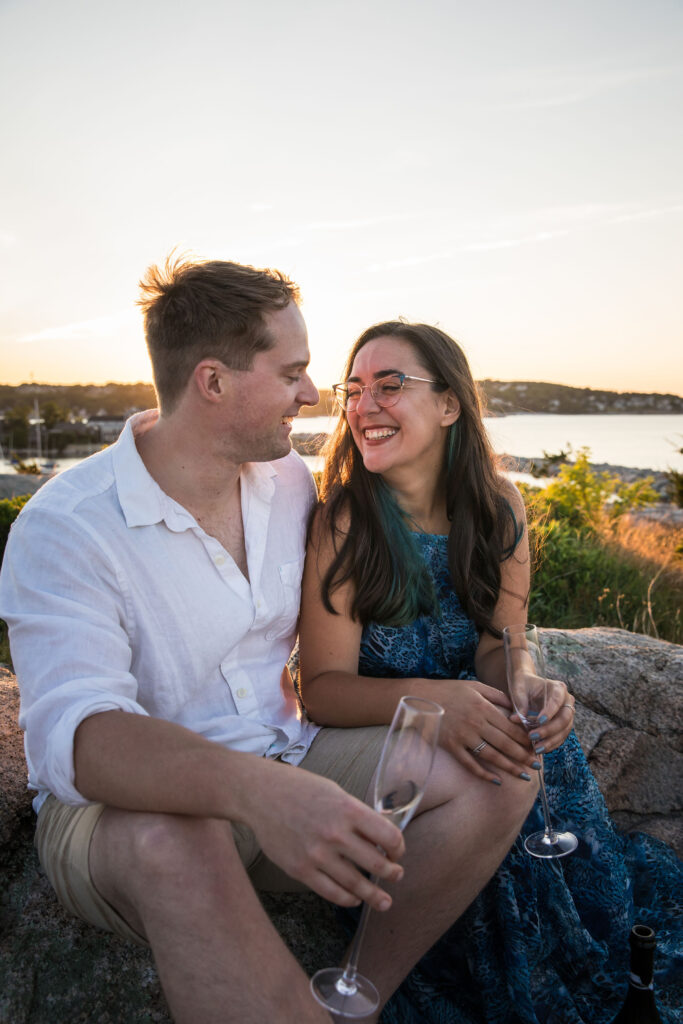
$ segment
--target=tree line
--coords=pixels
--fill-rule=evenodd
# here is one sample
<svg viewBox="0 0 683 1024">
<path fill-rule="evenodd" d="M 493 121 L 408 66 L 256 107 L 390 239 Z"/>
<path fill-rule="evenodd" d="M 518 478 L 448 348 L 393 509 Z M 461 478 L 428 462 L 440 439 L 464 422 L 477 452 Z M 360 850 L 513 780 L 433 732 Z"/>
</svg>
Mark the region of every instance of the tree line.
<svg viewBox="0 0 683 1024">
<path fill-rule="evenodd" d="M 45 429 L 50 430 L 57 424 L 83 422 L 95 415 L 126 416 L 134 411 L 154 407 L 157 402 L 153 385 L 147 382 L 124 384 L 114 382 L 103 385 L 82 384 L 60 385 L 28 383 L 17 385 L 0 385 L 0 416 L 4 421 L 3 433 L 16 432 L 17 439 L 23 437 L 37 401 Z M 610 391 L 573 387 L 544 382 L 504 381 L 485 379 L 478 383 L 484 407 L 493 415 L 526 413 L 589 414 L 639 413 L 670 413 L 683 414 L 683 397 L 677 395 Z M 318 406 L 302 408 L 300 415 L 304 417 L 327 415 L 335 409 L 331 390 L 323 388 Z M 16 447 L 27 447 L 22 441 L 16 440 Z"/>
</svg>

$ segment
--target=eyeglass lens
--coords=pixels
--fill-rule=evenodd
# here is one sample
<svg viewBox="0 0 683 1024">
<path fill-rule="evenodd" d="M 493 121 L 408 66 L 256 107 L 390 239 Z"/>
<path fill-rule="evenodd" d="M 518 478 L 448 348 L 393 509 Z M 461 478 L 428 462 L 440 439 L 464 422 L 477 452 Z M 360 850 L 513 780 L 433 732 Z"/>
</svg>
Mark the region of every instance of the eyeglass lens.
<svg viewBox="0 0 683 1024">
<path fill-rule="evenodd" d="M 377 380 L 367 388 L 370 392 L 374 402 L 382 408 L 388 408 L 397 402 L 403 388 L 403 379 L 397 375 L 390 375 Z M 342 390 L 342 400 L 345 404 L 346 409 L 354 409 L 358 404 L 365 388 L 353 383 L 348 383 Z"/>
</svg>

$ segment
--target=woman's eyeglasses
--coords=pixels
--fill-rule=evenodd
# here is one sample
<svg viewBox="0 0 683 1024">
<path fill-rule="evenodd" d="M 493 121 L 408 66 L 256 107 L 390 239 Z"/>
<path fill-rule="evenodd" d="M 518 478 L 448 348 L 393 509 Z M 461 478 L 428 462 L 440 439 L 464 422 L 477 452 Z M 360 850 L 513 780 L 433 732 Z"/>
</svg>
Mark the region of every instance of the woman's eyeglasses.
<svg viewBox="0 0 683 1024">
<path fill-rule="evenodd" d="M 363 386 L 355 382 L 341 383 L 334 385 L 333 390 L 336 400 L 344 411 L 354 411 L 359 404 L 363 391 L 369 390 L 373 401 L 381 408 L 389 408 L 397 403 L 401 395 L 406 381 L 418 381 L 433 384 L 441 384 L 441 382 L 399 373 L 394 373 L 380 377 L 371 384 Z"/>
</svg>

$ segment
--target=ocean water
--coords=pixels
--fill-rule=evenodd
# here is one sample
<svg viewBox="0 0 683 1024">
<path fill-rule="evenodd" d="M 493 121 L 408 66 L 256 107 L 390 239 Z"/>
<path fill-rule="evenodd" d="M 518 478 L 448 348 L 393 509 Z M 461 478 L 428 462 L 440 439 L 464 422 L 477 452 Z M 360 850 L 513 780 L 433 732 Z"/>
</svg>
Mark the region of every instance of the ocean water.
<svg viewBox="0 0 683 1024">
<path fill-rule="evenodd" d="M 495 452 L 516 457 L 542 459 L 544 451 L 554 455 L 570 446 L 573 452 L 584 446 L 590 449 L 592 462 L 643 469 L 665 471 L 673 469 L 683 473 L 683 455 L 679 451 L 683 446 L 683 415 L 579 415 L 522 414 L 513 416 L 484 419 Z M 293 433 L 327 433 L 332 429 L 337 417 L 298 417 L 293 424 Z M 312 470 L 320 470 L 322 462 L 318 457 L 310 456 L 305 458 Z M 62 471 L 81 459 L 59 459 L 57 470 Z M 515 479 L 533 480 L 522 474 L 509 474 Z M 12 468 L 8 466 L 0 471 L 11 474 Z"/>
<path fill-rule="evenodd" d="M 587 446 L 591 453 L 591 462 L 636 468 L 665 471 L 673 469 L 683 473 L 683 455 L 679 451 L 683 446 L 683 415 L 577 415 L 522 414 L 511 416 L 485 419 L 485 423 L 496 453 L 526 458 L 542 458 L 544 451 L 552 455 L 571 446 L 572 452 Z M 337 417 L 299 417 L 294 423 L 294 433 L 328 432 Z"/>
</svg>

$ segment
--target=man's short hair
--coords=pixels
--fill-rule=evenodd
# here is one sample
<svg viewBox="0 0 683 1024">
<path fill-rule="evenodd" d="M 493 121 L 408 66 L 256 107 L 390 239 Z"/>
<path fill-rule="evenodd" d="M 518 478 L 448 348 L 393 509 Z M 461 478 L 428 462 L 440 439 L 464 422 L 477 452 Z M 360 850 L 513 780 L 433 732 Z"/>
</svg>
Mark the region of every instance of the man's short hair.
<svg viewBox="0 0 683 1024">
<path fill-rule="evenodd" d="M 285 308 L 291 301 L 298 304 L 300 299 L 298 287 L 281 272 L 270 269 L 260 269 L 225 261 L 198 261 L 183 257 L 169 256 L 163 267 L 151 265 L 140 283 L 140 305 L 144 312 L 145 336 L 152 365 L 159 406 L 165 412 L 171 412 L 185 388 L 196 365 L 204 358 L 216 358 L 232 369 L 249 370 L 256 353 L 271 348 L 274 342 L 264 324 L 264 314 Z"/>
</svg>

